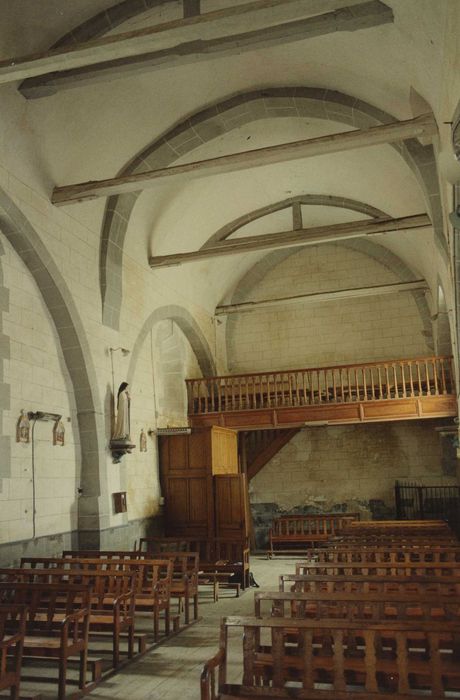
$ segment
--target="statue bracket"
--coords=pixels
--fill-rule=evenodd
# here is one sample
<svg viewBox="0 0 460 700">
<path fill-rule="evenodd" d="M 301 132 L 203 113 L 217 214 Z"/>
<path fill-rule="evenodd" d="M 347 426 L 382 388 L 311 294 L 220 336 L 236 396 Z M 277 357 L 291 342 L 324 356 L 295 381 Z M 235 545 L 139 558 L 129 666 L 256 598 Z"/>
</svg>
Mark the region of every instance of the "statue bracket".
<svg viewBox="0 0 460 700">
<path fill-rule="evenodd" d="M 115 439 L 111 438 L 109 445 L 109 448 L 112 454 L 113 462 L 115 464 L 121 463 L 122 457 L 126 454 L 131 454 L 132 450 L 136 447 L 129 438 L 125 439 Z"/>
</svg>

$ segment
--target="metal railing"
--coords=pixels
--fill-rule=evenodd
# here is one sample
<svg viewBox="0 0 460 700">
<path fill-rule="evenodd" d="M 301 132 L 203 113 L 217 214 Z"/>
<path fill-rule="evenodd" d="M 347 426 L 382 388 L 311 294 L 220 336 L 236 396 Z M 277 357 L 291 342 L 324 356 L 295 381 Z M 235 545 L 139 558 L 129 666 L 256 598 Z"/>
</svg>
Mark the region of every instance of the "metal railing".
<svg viewBox="0 0 460 700">
<path fill-rule="evenodd" d="M 449 486 L 424 486 L 416 483 L 395 481 L 395 499 L 397 519 L 406 520 L 424 520 L 441 519 L 447 521 L 456 534 L 460 536 L 460 486 L 453 485 Z"/>
</svg>

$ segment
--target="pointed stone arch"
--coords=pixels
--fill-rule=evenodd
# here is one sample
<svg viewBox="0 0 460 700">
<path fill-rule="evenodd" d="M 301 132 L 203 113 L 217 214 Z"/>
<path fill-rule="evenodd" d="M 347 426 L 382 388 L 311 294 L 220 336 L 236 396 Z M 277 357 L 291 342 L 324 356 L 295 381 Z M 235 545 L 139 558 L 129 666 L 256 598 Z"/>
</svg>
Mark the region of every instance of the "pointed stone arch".
<svg viewBox="0 0 460 700">
<path fill-rule="evenodd" d="M 225 303 L 235 304 L 247 301 L 249 295 L 256 285 L 264 278 L 267 273 L 292 255 L 304 250 L 303 246 L 292 248 L 275 250 L 267 254 L 245 273 L 236 285 L 232 294 L 228 295 Z M 365 254 L 388 268 L 403 282 L 414 281 L 418 278 L 411 269 L 395 254 L 383 246 L 365 238 L 358 238 L 342 241 L 338 245 Z M 302 195 L 294 200 L 302 199 L 303 205 L 318 206 L 334 206 L 358 212 L 362 214 L 374 217 L 389 217 L 387 213 L 356 200 L 320 195 Z M 248 213 L 223 227 L 207 241 L 204 247 L 217 236 L 216 240 L 221 240 L 246 224 L 292 204 L 291 198 Z M 434 351 L 434 343 L 430 309 L 423 291 L 415 290 L 411 292 L 419 313 L 423 327 L 423 331 L 427 345 Z M 237 318 L 232 315 L 227 318 L 226 325 L 226 335 L 227 357 L 232 357 L 234 350 L 234 335 Z"/>
</svg>

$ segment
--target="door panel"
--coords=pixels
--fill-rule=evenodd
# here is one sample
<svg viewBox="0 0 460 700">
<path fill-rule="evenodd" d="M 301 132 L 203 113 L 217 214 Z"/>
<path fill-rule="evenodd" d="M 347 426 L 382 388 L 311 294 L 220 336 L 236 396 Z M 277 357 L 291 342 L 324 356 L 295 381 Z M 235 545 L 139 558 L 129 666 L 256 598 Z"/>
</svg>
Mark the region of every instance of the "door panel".
<svg viewBox="0 0 460 700">
<path fill-rule="evenodd" d="M 248 502 L 246 476 L 242 474 L 220 476 L 214 477 L 215 495 L 216 536 L 231 539 L 240 539 L 248 536 Z"/>
</svg>

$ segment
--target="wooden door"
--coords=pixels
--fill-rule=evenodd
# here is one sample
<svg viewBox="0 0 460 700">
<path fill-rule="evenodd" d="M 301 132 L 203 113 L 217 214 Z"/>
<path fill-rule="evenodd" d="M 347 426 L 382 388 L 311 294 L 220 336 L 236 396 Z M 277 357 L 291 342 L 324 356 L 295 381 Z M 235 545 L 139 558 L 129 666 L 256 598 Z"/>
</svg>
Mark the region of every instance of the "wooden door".
<svg viewBox="0 0 460 700">
<path fill-rule="evenodd" d="M 165 499 L 165 527 L 167 536 L 187 536 L 201 538 L 212 537 L 214 530 L 214 514 L 212 480 L 210 465 L 211 456 L 209 430 L 199 430 L 190 435 L 165 436 L 160 439 L 160 468 L 162 488 Z"/>
<path fill-rule="evenodd" d="M 219 475 L 214 477 L 215 516 L 216 520 L 216 536 L 221 538 L 232 539 L 243 539 L 248 536 L 249 526 L 248 527 L 249 519 L 248 494 L 246 476 L 243 474 L 234 474 L 230 475 Z"/>
<path fill-rule="evenodd" d="M 210 499 L 208 479 L 204 477 L 170 477 L 167 481 L 166 485 L 165 502 L 167 506 L 166 511 L 166 531 L 168 536 L 187 536 L 201 538 L 207 538 L 210 526 L 210 510 L 212 512 L 212 492 Z"/>
</svg>

